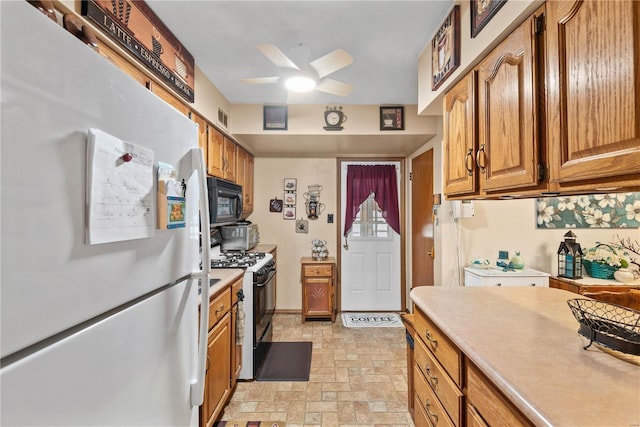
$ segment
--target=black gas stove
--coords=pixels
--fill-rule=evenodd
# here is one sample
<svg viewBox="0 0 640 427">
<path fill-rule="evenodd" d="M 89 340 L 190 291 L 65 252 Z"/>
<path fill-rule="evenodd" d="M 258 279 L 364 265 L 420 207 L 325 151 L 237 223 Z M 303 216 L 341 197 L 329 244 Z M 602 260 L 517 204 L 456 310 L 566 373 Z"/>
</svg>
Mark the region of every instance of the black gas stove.
<svg viewBox="0 0 640 427">
<path fill-rule="evenodd" d="M 211 268 L 248 268 L 253 266 L 265 257 L 265 253 L 255 252 L 222 252 L 211 257 Z"/>
</svg>

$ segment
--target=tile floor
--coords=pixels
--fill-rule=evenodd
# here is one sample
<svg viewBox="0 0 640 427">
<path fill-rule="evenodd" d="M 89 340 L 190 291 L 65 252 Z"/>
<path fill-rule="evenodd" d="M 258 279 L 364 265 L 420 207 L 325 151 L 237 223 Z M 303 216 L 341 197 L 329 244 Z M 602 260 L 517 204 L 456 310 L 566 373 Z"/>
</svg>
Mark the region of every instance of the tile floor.
<svg viewBox="0 0 640 427">
<path fill-rule="evenodd" d="M 342 326 L 339 315 L 333 324 L 327 321 L 308 321 L 303 324 L 300 315 L 278 314 L 274 316 L 274 341 L 313 341 L 313 350 L 309 382 L 239 382 L 234 393 L 222 416 L 221 420 L 258 420 L 285 421 L 288 427 L 377 426 L 412 427 L 413 423 L 407 410 L 406 357 L 405 328 L 346 328 Z"/>
</svg>

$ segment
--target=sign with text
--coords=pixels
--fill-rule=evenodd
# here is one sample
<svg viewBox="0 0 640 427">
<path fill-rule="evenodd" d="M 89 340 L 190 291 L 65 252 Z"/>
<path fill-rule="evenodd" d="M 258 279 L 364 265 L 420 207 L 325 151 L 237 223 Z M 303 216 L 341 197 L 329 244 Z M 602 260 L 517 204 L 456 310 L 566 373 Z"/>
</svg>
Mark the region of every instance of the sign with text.
<svg viewBox="0 0 640 427">
<path fill-rule="evenodd" d="M 194 102 L 194 60 L 192 56 L 154 13 L 144 1 L 120 0 L 82 0 L 82 15 L 92 20 L 107 34 L 130 52 L 163 81 L 189 102 Z"/>
</svg>

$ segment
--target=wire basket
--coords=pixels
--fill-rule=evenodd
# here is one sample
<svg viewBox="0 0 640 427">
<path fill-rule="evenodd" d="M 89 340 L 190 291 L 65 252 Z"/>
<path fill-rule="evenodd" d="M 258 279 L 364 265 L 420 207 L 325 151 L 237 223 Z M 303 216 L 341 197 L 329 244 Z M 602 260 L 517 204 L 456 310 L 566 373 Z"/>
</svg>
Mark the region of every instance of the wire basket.
<svg viewBox="0 0 640 427">
<path fill-rule="evenodd" d="M 590 276 L 594 278 L 605 279 L 613 279 L 615 271 L 617 271 L 618 267 L 613 267 L 607 264 L 602 264 L 597 262 L 593 262 L 589 260 L 583 260 L 583 265 L 586 271 Z"/>
<path fill-rule="evenodd" d="M 635 310 L 614 304 L 583 298 L 569 299 L 567 302 L 575 318 L 580 324 L 579 333 L 591 341 L 583 348 L 587 349 L 594 342 L 608 348 L 628 354 L 640 355 L 640 311 Z"/>
</svg>

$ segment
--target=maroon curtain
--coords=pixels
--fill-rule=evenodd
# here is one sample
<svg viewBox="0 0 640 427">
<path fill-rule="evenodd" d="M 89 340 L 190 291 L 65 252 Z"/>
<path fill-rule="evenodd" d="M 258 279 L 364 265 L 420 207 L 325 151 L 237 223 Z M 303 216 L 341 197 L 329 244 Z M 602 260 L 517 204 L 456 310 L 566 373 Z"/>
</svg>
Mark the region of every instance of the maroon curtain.
<svg viewBox="0 0 640 427">
<path fill-rule="evenodd" d="M 375 193 L 375 199 L 381 209 L 383 217 L 391 228 L 400 234 L 397 180 L 396 169 L 394 165 L 348 165 L 347 174 L 344 236 L 347 236 L 356 217 L 362 203 L 369 197 L 372 192 Z"/>
</svg>

